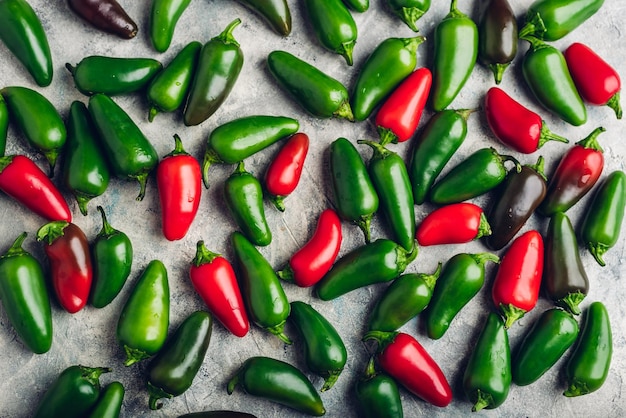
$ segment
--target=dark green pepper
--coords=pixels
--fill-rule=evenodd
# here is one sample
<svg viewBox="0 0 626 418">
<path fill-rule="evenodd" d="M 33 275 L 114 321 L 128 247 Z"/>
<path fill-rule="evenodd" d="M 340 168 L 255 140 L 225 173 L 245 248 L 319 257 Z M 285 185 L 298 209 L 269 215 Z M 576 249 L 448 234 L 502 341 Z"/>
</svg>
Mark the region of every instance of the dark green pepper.
<svg viewBox="0 0 626 418">
<path fill-rule="evenodd" d="M 200 52 L 193 79 L 183 114 L 183 119 L 186 126 L 198 125 L 208 119 L 221 105 L 227 98 L 235 84 L 244 62 L 243 53 L 239 44 L 232 35 L 233 30 L 241 23 L 241 19 L 236 19 L 225 28 L 222 33 L 205 43 Z"/>
<path fill-rule="evenodd" d="M 501 405 L 506 399 L 508 395 L 512 378 L 511 353 L 507 331 L 501 316 L 494 312 L 490 312 L 476 343 L 473 347 L 471 356 L 465 370 L 463 380 L 463 388 L 466 395 L 473 404 L 472 411 L 476 412 L 484 409 L 494 409 Z"/>
<path fill-rule="evenodd" d="M 369 0 L 343 0 L 346 5 L 350 9 L 360 13 L 362 13 L 368 10 L 369 6 Z"/>
<path fill-rule="evenodd" d="M 50 349 L 53 339 L 53 327 L 50 300 L 43 270 L 38 260 L 22 248 L 22 244 L 28 234 L 25 232 L 18 236 L 13 244 L 0 258 L 0 297 L 5 313 L 20 339 L 33 353 L 40 354 L 46 353 Z"/>
<path fill-rule="evenodd" d="M 417 22 L 430 8 L 431 4 L 431 0 L 387 0 L 388 5 L 391 9 L 409 28 L 415 32 L 418 32 Z"/>
<path fill-rule="evenodd" d="M 403 80 L 414 71 L 417 63 L 416 51 L 419 45 L 426 40 L 423 36 L 408 38 L 387 38 L 378 45 L 362 65 L 356 79 L 351 100 L 352 110 L 356 121 L 362 121 L 369 117 L 376 106 Z"/>
<path fill-rule="evenodd" d="M 425 323 L 428 336 L 433 339 L 438 339 L 443 336 L 456 316 L 469 301 L 476 296 L 483 286 L 485 278 L 485 262 L 490 261 L 499 263 L 499 257 L 490 253 L 469 254 L 465 253 L 459 253 L 452 257 L 444 266 L 439 278 L 436 283 L 430 303 L 423 313 L 423 318 Z"/>
<path fill-rule="evenodd" d="M 587 113 L 586 108 L 577 90 L 570 74 L 563 54 L 556 48 L 533 37 L 524 37 L 523 39 L 529 42 L 530 46 L 522 61 L 522 72 L 527 85 L 539 103 L 546 109 L 566 122 L 578 127 L 587 121 Z"/>
<path fill-rule="evenodd" d="M 390 151 L 376 142 L 359 140 L 358 144 L 365 144 L 373 148 L 374 153 L 368 164 L 368 169 L 372 182 L 379 197 L 382 211 L 391 230 L 395 241 L 399 243 L 405 250 L 411 251 L 415 244 L 415 232 L 416 222 L 413 197 L 408 172 L 404 161 L 397 153 Z"/>
<path fill-rule="evenodd" d="M 170 306 L 170 295 L 167 271 L 162 262 L 158 260 L 152 260 L 144 270 L 134 287 L 122 310 L 118 321 L 116 334 L 118 342 L 124 349 L 127 357 L 124 364 L 128 366 L 154 355 L 161 349 L 165 342 L 169 326 Z"/>
<path fill-rule="evenodd" d="M 340 117 L 350 121 L 354 120 L 349 101 L 349 94 L 346 88 L 337 80 L 329 76 L 310 64 L 285 51 L 273 51 L 268 56 L 267 61 L 269 70 L 281 87 L 287 91 L 294 100 L 308 112 L 314 116 L 322 118 Z"/>
<path fill-rule="evenodd" d="M 366 167 L 359 153 L 352 143 L 345 138 L 338 138 L 330 144 L 330 165 L 334 205 L 340 217 L 357 225 L 364 234 L 366 243 L 370 243 L 370 223 L 379 206 L 379 199 L 373 185 Z"/>
<path fill-rule="evenodd" d="M 517 55 L 518 41 L 518 30 L 516 16 L 507 0 L 483 0 L 481 4 L 480 18 L 478 24 L 479 41 L 478 48 L 478 59 L 494 73 L 495 83 L 500 84 L 503 74 L 505 70 Z"/>
<path fill-rule="evenodd" d="M 235 170 L 226 180 L 224 184 L 224 195 L 227 206 L 236 223 L 248 240 L 255 245 L 262 246 L 266 246 L 270 244 L 272 239 L 272 233 L 267 222 L 263 203 L 263 190 L 261 184 L 257 178 L 246 170 L 243 161 L 240 161 Z"/>
<path fill-rule="evenodd" d="M 382 417 L 391 418 L 403 418 L 403 410 L 398 387 L 394 379 L 383 373 L 376 373 L 373 359 L 368 362 L 365 373 L 355 384 L 356 399 L 360 414 L 359 416 L 365 418 L 378 418 Z"/>
<path fill-rule="evenodd" d="M 617 243 L 622 227 L 626 203 L 626 174 L 622 171 L 617 170 L 609 174 L 594 196 L 591 205 L 587 209 L 581 227 L 580 235 L 583 243 L 601 266 L 606 266 L 602 257 L 607 250 L 611 248 Z"/>
<path fill-rule="evenodd" d="M 74 365 L 65 369 L 50 386 L 40 401 L 38 406 L 34 415 L 35 418 L 54 418 L 58 417 L 77 418 L 81 418 L 85 416 L 98 401 L 101 389 L 99 379 L 102 374 L 112 371 L 110 369 L 101 367 L 95 368 L 87 367 L 79 365 Z"/>
<path fill-rule="evenodd" d="M 125 391 L 124 386 L 119 381 L 114 381 L 109 384 L 102 390 L 99 398 L 96 404 L 88 415 L 88 418 L 118 418 L 121 412 Z"/>
<path fill-rule="evenodd" d="M 96 94 L 90 97 L 88 107 L 101 141 L 102 148 L 108 160 L 113 173 L 120 178 L 133 179 L 138 181 L 140 185 L 140 190 L 137 200 L 142 200 L 145 195 L 145 189 L 148 175 L 156 166 L 158 162 L 158 155 L 154 147 L 127 113 L 107 95 L 101 94 Z"/>
<path fill-rule="evenodd" d="M 436 282 L 441 272 L 442 263 L 439 263 L 435 272 L 431 274 L 423 274 L 409 273 L 400 276 L 391 283 L 378 300 L 371 312 L 368 323 L 368 330 L 373 331 L 373 330 L 389 332 L 397 331 L 401 327 L 424 310 L 430 302 Z"/>
<path fill-rule="evenodd" d="M 547 297 L 576 315 L 580 313 L 579 305 L 586 296 L 589 290 L 589 281 L 580 257 L 576 235 L 568 216 L 561 212 L 557 212 L 551 217 L 545 239 L 545 252 L 543 278 L 543 283 Z"/>
<path fill-rule="evenodd" d="M 332 388 L 343 370 L 347 360 L 347 350 L 339 334 L 330 322 L 309 304 L 299 301 L 293 301 L 291 305 L 289 320 L 298 331 L 303 341 L 306 363 L 310 371 L 323 377 L 325 381 L 320 391 L 323 392 Z"/>
<path fill-rule="evenodd" d="M 505 162 L 510 161 L 514 163 L 515 171 L 519 173 L 521 169 L 521 165 L 514 157 L 500 154 L 492 147 L 477 150 L 454 167 L 441 179 L 432 186 L 429 195 L 429 200 L 433 203 L 442 205 L 461 202 L 482 195 L 493 189 L 503 182 L 508 172 L 505 166 Z"/>
<path fill-rule="evenodd" d="M 24 66 L 39 86 L 44 87 L 50 85 L 53 77 L 53 65 L 49 46 L 46 34 L 40 20 L 30 5 L 26 0 L 5 0 L 0 3 L 0 39 Z"/>
<path fill-rule="evenodd" d="M 6 102 L 11 122 L 15 124 L 24 135 L 29 145 L 43 154 L 49 162 L 50 168 L 50 176 L 52 177 L 57 159 L 60 151 L 65 144 L 67 135 L 65 124 L 55 106 L 45 97 L 41 93 L 26 87 L 10 86 L 3 88 L 0 92 Z"/>
<path fill-rule="evenodd" d="M 434 114 L 427 123 L 419 137 L 415 140 L 411 155 L 411 160 L 408 168 L 412 187 L 415 204 L 420 205 L 424 203 L 432 185 L 447 163 L 466 138 L 467 132 L 467 119 L 472 110 L 444 110 Z"/>
<path fill-rule="evenodd" d="M 275 143 L 279 140 L 287 137 L 297 132 L 299 128 L 299 124 L 297 120 L 291 118 L 279 116 L 254 115 L 236 119 L 219 126 L 212 131 L 207 140 L 205 153 L 202 168 L 204 186 L 209 188 L 208 173 L 211 164 L 235 164 Z"/>
<path fill-rule="evenodd" d="M 274 270 L 269 263 L 252 243 L 246 239 L 244 235 L 239 232 L 234 232 L 231 236 L 231 242 L 233 246 L 235 257 L 235 262 L 239 271 L 238 278 L 243 298 L 251 320 L 256 324 L 275 335 L 286 344 L 291 344 L 291 340 L 284 334 L 284 327 L 290 312 L 290 305 L 286 295 Z"/>
<path fill-rule="evenodd" d="M 612 332 L 608 313 L 606 307 L 600 302 L 596 301 L 590 304 L 587 310 L 580 335 L 565 369 L 568 387 L 563 394 L 568 397 L 581 396 L 598 390 L 603 384 L 608 376 L 612 355 Z"/>
<path fill-rule="evenodd" d="M 222 410 L 217 411 L 207 411 L 191 413 L 178 416 L 177 418 L 257 418 L 256 416 L 247 413 L 234 411 Z"/>
<path fill-rule="evenodd" d="M 605 0 L 536 0 L 528 9 L 525 18 L 524 25 L 520 31 L 520 36 L 531 36 L 548 41 L 555 41 L 565 36 L 579 26 L 598 11 L 603 4 Z"/>
<path fill-rule="evenodd" d="M 7 135 L 8 134 L 9 116 L 8 109 L 5 101 L 1 94 L 0 97 L 0 157 L 5 155 Z"/>
<path fill-rule="evenodd" d="M 123 232 L 113 228 L 108 222 L 103 208 L 99 205 L 97 208 L 101 215 L 102 221 L 102 227 L 91 246 L 93 269 L 93 282 L 91 294 L 91 305 L 97 308 L 102 308 L 110 303 L 119 294 L 131 272 L 133 257 L 133 249 L 132 244 L 128 236 Z"/>
<path fill-rule="evenodd" d="M 457 0 L 451 0 L 450 13 L 435 27 L 434 36 L 433 81 L 431 93 L 433 110 L 440 111 L 446 108 L 451 104 L 467 81 L 474 67 L 478 53 L 478 28 L 472 19 L 457 9 Z"/>
<path fill-rule="evenodd" d="M 314 416 L 321 416 L 325 414 L 325 409 L 322 401 L 318 393 L 309 380 L 302 372 L 293 366 L 282 361 L 267 357 L 252 357 L 245 361 L 233 377 L 228 381 L 227 390 L 229 395 L 233 393 L 237 385 L 241 385 L 246 394 L 263 398 L 287 406 L 300 412 Z"/>
<path fill-rule="evenodd" d="M 149 405 L 152 410 L 160 409 L 163 405 L 158 403 L 158 399 L 175 397 L 184 393 L 192 384 L 205 358 L 211 339 L 213 319 L 210 313 L 203 311 L 196 311 L 185 318 L 171 337 L 150 363 L 147 371 L 148 379 Z"/>
<path fill-rule="evenodd" d="M 512 381 L 519 386 L 527 385 L 536 381 L 556 363 L 577 339 L 579 329 L 577 321 L 567 312 L 559 308 L 553 308 L 543 312 L 542 314 L 525 334 L 521 343 L 514 354 L 512 365 Z"/>
<path fill-rule="evenodd" d="M 241 3 L 261 16 L 271 27 L 278 34 L 285 37 L 291 33 L 292 23 L 290 10 L 286 0 L 237 0 Z"/>
<path fill-rule="evenodd" d="M 376 283 L 387 282 L 396 279 L 417 256 L 419 247 L 415 244 L 410 252 L 393 241 L 381 238 L 371 243 L 360 246 L 338 259 L 331 269 L 317 285 L 315 291 L 318 297 L 323 300 L 332 300 L 356 289 Z"/>
<path fill-rule="evenodd" d="M 323 47 L 344 57 L 348 65 L 353 65 L 353 50 L 358 35 L 357 26 L 348 8 L 343 4 L 342 0 L 328 0 L 324 1 L 310 0 L 305 0 L 304 2 L 308 19 L 312 26 L 317 38 Z"/>
<path fill-rule="evenodd" d="M 167 51 L 171 43 L 178 21 L 192 0 L 153 0 L 149 19 L 150 35 L 151 42 L 156 51 L 161 53 Z"/>
<path fill-rule="evenodd" d="M 172 112 L 178 110 L 183 104 L 186 98 L 193 78 L 202 44 L 197 41 L 192 41 L 179 51 L 169 64 L 152 79 L 147 89 L 147 97 L 150 107 L 148 119 L 151 123 L 158 112 Z"/>
<path fill-rule="evenodd" d="M 71 104 L 67 127 L 67 143 L 63 161 L 63 180 L 66 186 L 74 195 L 81 213 L 87 215 L 87 205 L 90 200 L 103 194 L 108 187 L 110 176 L 108 164 L 98 145 L 99 140 L 96 133 L 87 108 L 82 102 L 75 101 Z"/>
</svg>

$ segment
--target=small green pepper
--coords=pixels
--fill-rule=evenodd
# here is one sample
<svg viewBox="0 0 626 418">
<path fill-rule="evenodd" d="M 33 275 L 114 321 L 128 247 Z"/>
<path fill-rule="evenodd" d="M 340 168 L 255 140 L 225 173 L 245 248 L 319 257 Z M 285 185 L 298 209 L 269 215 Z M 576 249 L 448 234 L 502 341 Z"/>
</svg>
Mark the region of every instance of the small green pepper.
<svg viewBox="0 0 626 418">
<path fill-rule="evenodd" d="M 504 71 L 510 64 L 517 55 L 518 41 L 518 30 L 516 17 L 508 1 L 509 0 L 490 0 L 481 2 L 480 18 L 478 24 L 479 37 L 478 52 L 478 59 L 494 73 L 495 83 L 500 85 Z"/>
<path fill-rule="evenodd" d="M 524 25 L 520 31 L 520 36 L 532 36 L 547 41 L 555 41 L 565 36 L 579 26 L 598 11 L 604 3 L 604 0 L 536 0 L 531 4 L 526 13 Z"/>
<path fill-rule="evenodd" d="M 261 16 L 271 27 L 277 34 L 286 37 L 291 33 L 292 24 L 292 20 L 289 6 L 286 0 L 237 0 L 241 3 Z"/>
<path fill-rule="evenodd" d="M 359 379 L 355 385 L 356 398 L 360 413 L 362 418 L 378 418 L 382 417 L 391 418 L 403 418 L 403 410 L 399 390 L 395 380 L 385 373 L 377 373 L 375 369 L 373 358 L 368 363 L 366 370 L 363 376 Z"/>
<path fill-rule="evenodd" d="M 118 418 L 121 412 L 125 391 L 124 386 L 119 381 L 114 381 L 109 384 L 101 391 L 100 396 L 96 404 L 90 412 L 87 418 Z"/>
<path fill-rule="evenodd" d="M 356 42 L 358 34 L 357 26 L 348 8 L 343 4 L 342 0 L 327 0 L 323 1 L 311 0 L 305 0 L 304 2 L 308 18 L 313 28 L 317 38 L 323 47 L 344 57 L 348 65 L 353 65 L 353 60 L 352 56 L 354 46 Z"/>
<path fill-rule="evenodd" d="M 8 131 L 9 119 L 8 109 L 5 101 L 1 94 L 0 97 L 0 157 L 3 157 L 5 155 L 6 147 L 6 143 Z"/>
<path fill-rule="evenodd" d="M 409 28 L 415 32 L 418 32 L 417 22 L 430 8 L 431 4 L 431 0 L 387 0 L 386 2 L 393 12 L 400 17 L 400 18 Z"/>
<path fill-rule="evenodd" d="M 165 52 L 169 48 L 178 22 L 180 18 L 189 5 L 192 0 L 153 0 L 149 17 L 150 38 L 152 45 L 157 52 Z"/>
</svg>

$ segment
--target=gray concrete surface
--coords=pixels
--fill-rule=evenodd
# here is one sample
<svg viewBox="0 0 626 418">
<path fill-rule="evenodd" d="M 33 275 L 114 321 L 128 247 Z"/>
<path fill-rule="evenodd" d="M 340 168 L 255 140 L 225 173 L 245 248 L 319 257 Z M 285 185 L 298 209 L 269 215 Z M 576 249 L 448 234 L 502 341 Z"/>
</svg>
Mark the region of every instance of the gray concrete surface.
<svg viewBox="0 0 626 418">
<path fill-rule="evenodd" d="M 4 45 L 0 45 L 0 86 L 23 85 L 44 93 L 65 117 L 73 100 L 88 101 L 74 87 L 64 63 L 77 63 L 87 55 L 98 54 L 125 57 L 156 57 L 166 64 L 183 45 L 192 40 L 207 42 L 237 16 L 244 22 L 234 32 L 245 54 L 245 66 L 231 95 L 214 116 L 198 127 L 185 128 L 179 115 L 160 114 L 153 123 L 148 123 L 146 98 L 139 93 L 116 99 L 152 141 L 161 157 L 171 150 L 173 133 L 181 135 L 188 151 L 201 160 L 207 135 L 218 125 L 241 116 L 255 114 L 289 115 L 297 118 L 312 141 L 301 184 L 288 200 L 285 214 L 265 205 L 274 236 L 273 244 L 260 250 L 274 267 L 279 268 L 312 234 L 318 214 L 329 205 L 327 154 L 329 143 L 342 135 L 352 140 L 377 137 L 373 122 L 352 123 L 311 118 L 278 89 L 264 65 L 268 52 L 283 48 L 310 62 L 350 87 L 354 82 L 358 69 L 376 45 L 389 36 L 408 37 L 414 34 L 390 13 L 380 1 L 373 1 L 368 12 L 354 15 L 359 31 L 354 67 L 348 67 L 341 57 L 320 48 L 306 19 L 301 1 L 289 1 L 293 17 L 293 33 L 285 39 L 276 35 L 259 18 L 233 0 L 193 1 L 180 21 L 170 50 L 159 55 L 151 48 L 147 34 L 149 1 L 120 1 L 141 28 L 135 40 L 124 40 L 95 30 L 71 13 L 64 1 L 29 0 L 42 20 L 51 45 L 55 72 L 53 85 L 39 89 Z M 0 308 L 0 403 L 3 417 L 25 417 L 31 415 L 44 392 L 61 371 L 72 364 L 112 367 L 113 371 L 101 378 L 103 384 L 119 379 L 127 388 L 122 417 L 170 417 L 189 412 L 220 409 L 243 410 L 265 418 L 301 415 L 268 401 L 247 396 L 240 390 L 228 396 L 225 383 L 247 357 L 259 355 L 277 357 L 306 370 L 299 340 L 289 347 L 254 325 L 247 336 L 238 340 L 216 322 L 207 356 L 191 388 L 184 395 L 167 401 L 161 411 L 149 411 L 145 386 L 145 362 L 126 369 L 122 364 L 124 354 L 116 342 L 115 329 L 119 312 L 139 274 L 151 259 L 160 258 L 168 268 L 171 288 L 171 331 L 192 311 L 205 308 L 188 281 L 188 268 L 200 238 L 213 250 L 232 258 L 228 237 L 235 228 L 221 197 L 221 185 L 232 167 L 211 168 L 211 188 L 202 197 L 200 211 L 188 235 L 180 242 L 168 242 L 160 232 L 160 211 L 154 177 L 149 179 L 146 199 L 136 203 L 137 184 L 114 179 L 106 193 L 89 204 L 89 216 L 82 216 L 66 191 L 76 222 L 92 240 L 101 227 L 96 205 L 103 205 L 113 226 L 128 233 L 135 247 L 134 269 L 124 290 L 110 306 L 99 310 L 89 307 L 72 316 L 53 303 L 54 339 L 52 349 L 45 355 L 33 355 L 19 341 L 4 311 Z M 525 387 L 512 386 L 507 401 L 497 410 L 480 412 L 485 416 L 546 417 L 616 417 L 626 415 L 624 390 L 626 343 L 624 292 L 626 234 L 624 230 L 618 245 L 606 254 L 607 267 L 601 268 L 583 248 L 580 252 L 592 286 L 583 307 L 598 299 L 608 306 L 614 334 L 614 355 L 608 380 L 597 393 L 571 400 L 561 395 L 565 387 L 563 370 L 567 355 L 536 383 Z M 461 388 L 462 373 L 487 311 L 492 308 L 489 289 L 496 269 L 489 264 L 484 289 L 463 310 L 444 337 L 436 341 L 428 339 L 418 318 L 401 329 L 415 336 L 440 364 L 454 391 L 454 401 L 445 409 L 434 407 L 401 390 L 405 416 L 469 416 L 471 407 Z M 289 299 L 309 302 L 335 324 L 348 348 L 349 360 L 335 387 L 322 395 L 329 417 L 358 417 L 352 389 L 369 355 L 360 339 L 369 310 L 385 286 L 378 285 L 356 291 L 329 303 L 320 301 L 308 290 L 284 284 Z M 624 170 L 624 121 L 617 121 L 610 108 L 588 106 L 588 122 L 579 128 L 568 125 L 540 108 L 522 82 L 520 63 L 527 44 L 521 41 L 519 54 L 500 86 L 530 108 L 540 113 L 552 130 L 577 142 L 599 125 L 608 129 L 600 138 L 607 159 L 603 178 L 613 170 Z M 622 74 L 626 75 L 625 21 L 626 4 L 617 0 L 607 0 L 599 13 L 554 45 L 561 49 L 578 40 L 592 47 Z M 33 236 L 44 221 L 2 194 L 0 198 L 0 249 L 3 253 L 18 234 L 25 230 L 30 234 L 24 246 L 45 265 L 44 252 Z M 406 271 L 429 272 L 456 253 L 486 251 L 481 242 L 424 248 Z M 478 148 L 489 146 L 506 150 L 490 133 L 482 111 L 470 116 L 468 138 L 445 170 Z M 480 106 L 486 90 L 493 85 L 491 72 L 478 64 L 452 108 L 474 108 Z M 550 143 L 533 155 L 513 154 L 524 163 L 534 162 L 539 154 L 545 155 L 548 174 L 571 145 Z M 516 348 L 524 332 L 551 303 L 542 297 L 536 308 L 509 330 L 511 345 Z M 418 25 L 427 38 L 448 10 L 448 1 L 436 1 Z M 44 167 L 43 158 L 33 153 L 14 128 L 10 128 L 7 153 L 26 153 Z M 357 228 L 344 223 L 341 255 L 361 244 L 362 238 Z M 261 176 L 277 145 L 250 158 L 246 166 L 255 174 Z M 429 65 L 432 55 L 432 40 L 418 48 L 418 66 Z M 588 196 L 567 213 L 577 225 L 589 200 Z M 534 216 L 524 228 L 545 231 L 547 220 Z M 375 239 L 389 233 L 378 216 L 371 227 Z M 531 0 L 511 2 L 518 17 L 523 15 Z M 475 16 L 476 1 L 460 1 L 460 9 Z M 415 206 L 418 223 L 433 206 Z M 406 157 L 411 142 L 389 147 Z M 487 206 L 490 197 L 484 196 L 473 201 Z M 315 386 L 321 387 L 321 378 L 308 374 Z M 422 124 L 432 115 L 428 110 L 422 118 Z M 361 149 L 366 159 L 370 151 Z"/>
</svg>

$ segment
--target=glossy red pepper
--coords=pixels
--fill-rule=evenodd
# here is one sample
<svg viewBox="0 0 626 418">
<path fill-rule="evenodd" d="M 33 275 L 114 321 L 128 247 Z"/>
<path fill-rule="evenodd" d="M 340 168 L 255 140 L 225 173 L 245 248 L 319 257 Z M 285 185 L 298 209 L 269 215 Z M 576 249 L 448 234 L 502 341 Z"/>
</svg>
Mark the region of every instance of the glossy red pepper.
<svg viewBox="0 0 626 418">
<path fill-rule="evenodd" d="M 50 221 L 63 220 L 71 223 L 72 215 L 67 203 L 58 189 L 47 176 L 30 158 L 20 155 L 13 155 L 0 158 L 0 190 L 19 202 L 33 212 Z"/>
<path fill-rule="evenodd" d="M 44 251 L 49 261 L 51 280 L 56 295 L 62 307 L 68 312 L 73 314 L 81 310 L 86 304 L 90 293 L 93 276 L 92 264 L 88 239 L 83 231 L 76 224 L 65 221 L 53 221 L 42 226 L 37 233 L 37 241 L 44 241 Z"/>
<path fill-rule="evenodd" d="M 408 390 L 420 398 L 438 407 L 444 407 L 450 404 L 452 397 L 452 390 L 443 372 L 436 362 L 417 340 L 409 334 L 397 332 L 370 331 L 363 336 L 363 341 L 374 340 L 378 342 L 378 352 L 376 358 L 380 367 Z"/>
<path fill-rule="evenodd" d="M 342 240 L 341 220 L 335 211 L 331 209 L 326 209 L 320 215 L 315 232 L 308 242 L 292 255 L 286 267 L 276 273 L 283 280 L 292 282 L 301 287 L 310 287 L 320 281 L 333 265 L 336 259 L 340 249 Z"/>
<path fill-rule="evenodd" d="M 613 109 L 618 119 L 622 118 L 622 111 L 620 103 L 621 80 L 617 71 L 595 52 L 586 45 L 579 43 L 573 43 L 564 52 L 565 59 L 572 78 L 581 97 L 587 102 L 594 105 L 606 105 Z"/>
<path fill-rule="evenodd" d="M 534 152 L 548 141 L 556 141 L 568 143 L 567 139 L 551 132 L 538 114 L 525 107 L 510 96 L 503 90 L 497 87 L 491 87 L 485 97 L 485 111 L 488 124 L 495 137 L 504 144 L 521 153 L 529 154 Z"/>
<path fill-rule="evenodd" d="M 158 166 L 156 175 L 161 207 L 163 235 L 170 241 L 182 239 L 186 234 L 197 213 L 201 197 L 202 182 L 200 165 L 197 160 L 183 149 L 182 142 L 178 135 L 174 135 L 175 143 L 175 148 L 172 152 L 162 159 Z"/>
<path fill-rule="evenodd" d="M 535 230 L 529 230 L 514 240 L 506 252 L 500 263 L 492 288 L 492 298 L 495 305 L 505 317 L 505 327 L 509 328 L 513 323 L 535 307 L 540 292 L 544 261 L 544 246 L 541 234 Z"/>
<path fill-rule="evenodd" d="M 430 70 L 424 67 L 416 70 L 412 73 L 396 87 L 387 99 L 383 103 L 376 116 L 375 121 L 381 140 L 380 141 L 382 145 L 407 141 L 415 132 L 418 126 L 421 116 L 429 95 L 432 82 L 432 74 Z"/>
<path fill-rule="evenodd" d="M 198 241 L 196 254 L 189 271 L 189 276 L 195 290 L 207 306 L 210 312 L 232 333 L 238 337 L 244 337 L 249 332 L 249 322 L 242 296 L 233 267 L 229 261 L 220 255 L 212 252 L 207 249 L 203 241 Z"/>
<path fill-rule="evenodd" d="M 299 182 L 309 147 L 309 137 L 304 133 L 296 133 L 288 139 L 276 155 L 268 167 L 264 178 L 265 188 L 273 204 L 281 211 L 285 210 L 283 199 L 293 192 L 297 186 Z"/>
<path fill-rule="evenodd" d="M 441 207 L 428 214 L 417 227 L 416 234 L 416 238 L 420 246 L 424 246 L 459 243 L 465 243 L 491 234 L 491 229 L 482 208 L 472 203 L 456 203 Z"/>
</svg>

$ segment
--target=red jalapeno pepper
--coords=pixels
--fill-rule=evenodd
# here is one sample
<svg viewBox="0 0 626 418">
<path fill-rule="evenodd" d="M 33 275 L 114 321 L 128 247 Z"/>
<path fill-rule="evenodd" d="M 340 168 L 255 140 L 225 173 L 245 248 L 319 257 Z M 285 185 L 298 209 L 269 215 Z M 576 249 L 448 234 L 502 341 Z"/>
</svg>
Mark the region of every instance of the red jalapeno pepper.
<svg viewBox="0 0 626 418">
<path fill-rule="evenodd" d="M 617 71 L 595 52 L 586 45 L 579 43 L 573 43 L 564 52 L 565 59 L 569 70 L 573 80 L 579 93 L 585 101 L 594 105 L 606 105 L 613 109 L 616 115 L 617 119 L 621 119 L 622 113 L 620 102 L 621 80 Z"/>
<path fill-rule="evenodd" d="M 494 280 L 492 290 L 492 298 L 496 307 L 500 309 L 505 318 L 505 326 L 508 330 L 513 323 L 535 307 L 539 296 L 544 262 L 544 246 L 541 234 L 535 230 L 530 230 L 514 240 L 502 259 Z"/>
<path fill-rule="evenodd" d="M 522 105 L 498 87 L 491 87 L 485 97 L 485 110 L 487 121 L 491 130 L 499 141 L 519 152 L 527 154 L 533 153 L 547 142 L 552 140 L 567 143 L 567 139 L 551 132 L 539 115 Z"/>
<path fill-rule="evenodd" d="M 265 174 L 264 180 L 265 188 L 271 201 L 280 211 L 284 211 L 285 207 L 283 202 L 284 198 L 293 192 L 299 183 L 309 146 L 309 137 L 303 133 L 297 133 L 289 138 L 276 155 L 270 164 Z"/>
<path fill-rule="evenodd" d="M 416 235 L 417 242 L 421 246 L 461 243 L 465 243 L 491 234 L 491 229 L 482 208 L 472 203 L 455 203 L 438 208 L 426 216 L 422 221 L 417 228 Z"/>
<path fill-rule="evenodd" d="M 300 287 L 309 287 L 319 282 L 330 269 L 335 261 L 340 250 L 342 239 L 341 220 L 335 211 L 331 209 L 326 209 L 320 215 L 315 232 L 308 242 L 292 255 L 287 265 L 281 270 L 276 273 L 282 280 L 293 282 Z"/>
</svg>

